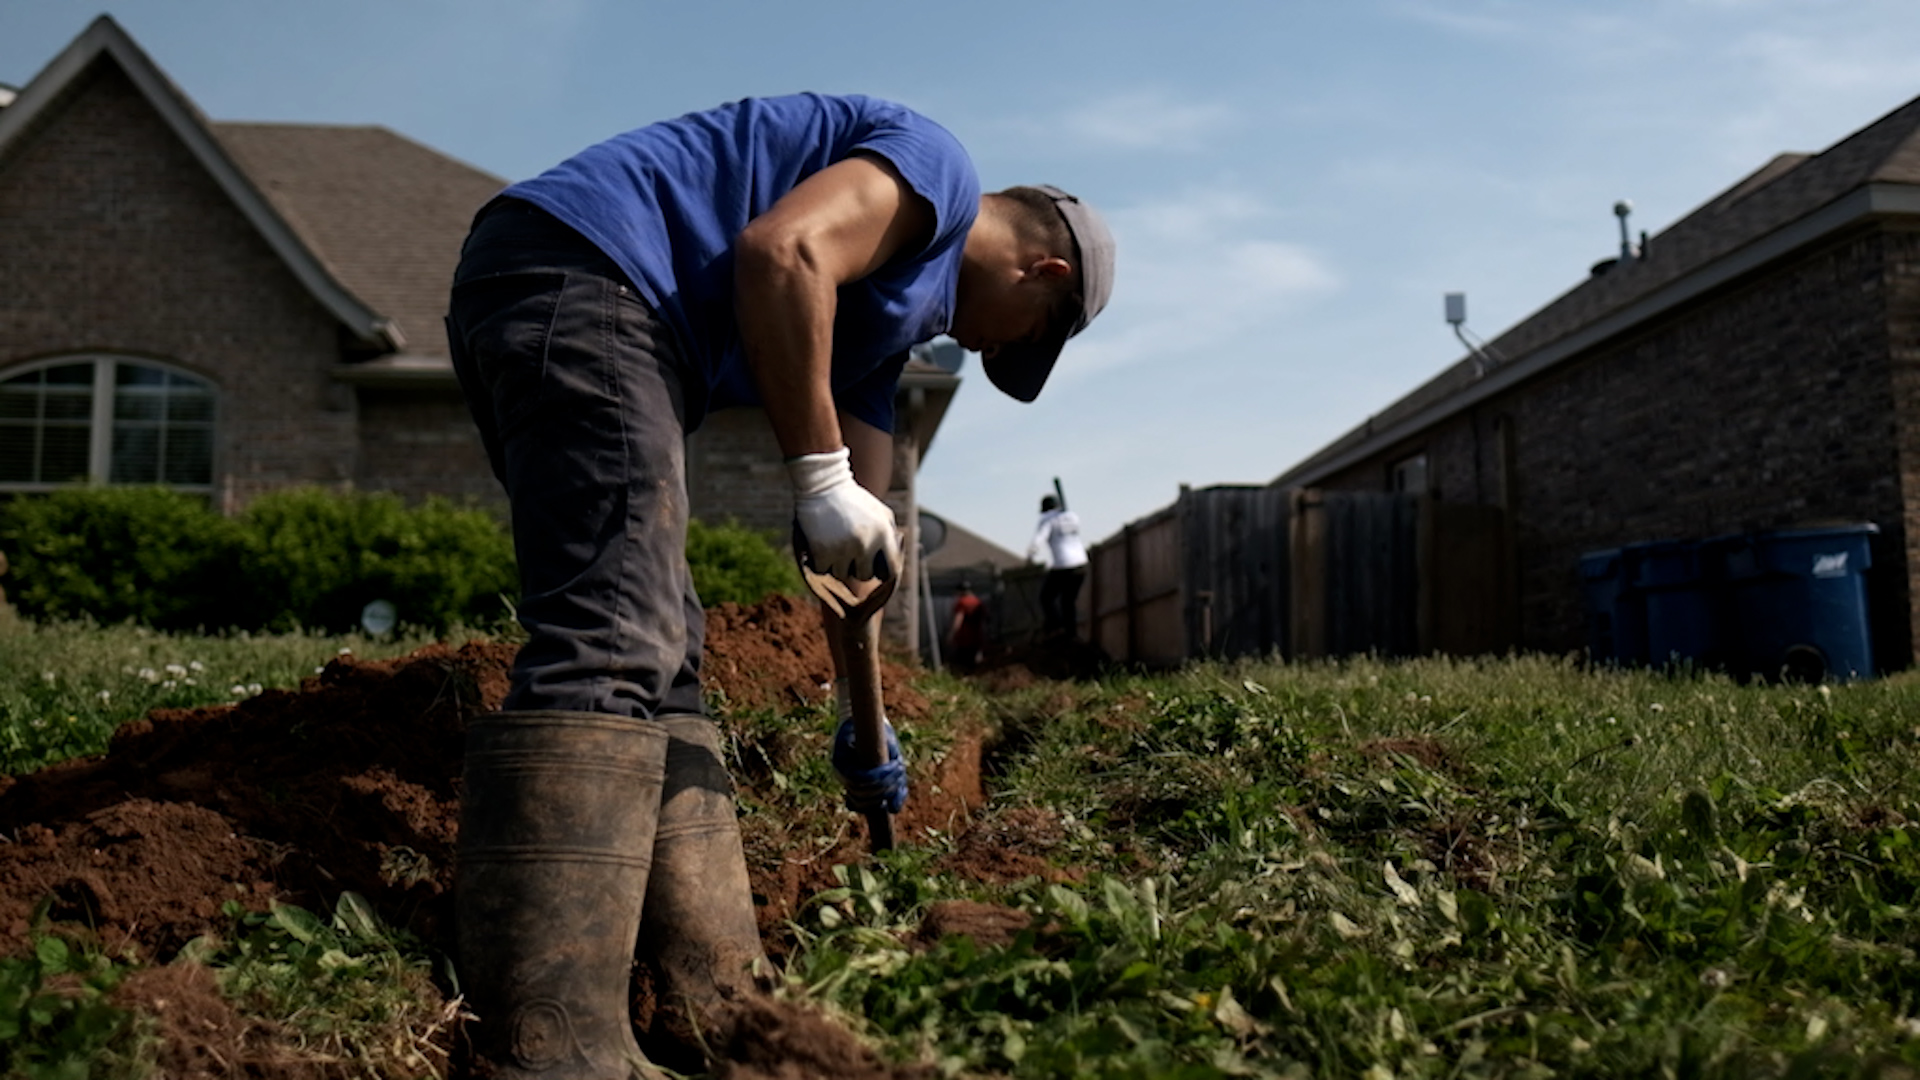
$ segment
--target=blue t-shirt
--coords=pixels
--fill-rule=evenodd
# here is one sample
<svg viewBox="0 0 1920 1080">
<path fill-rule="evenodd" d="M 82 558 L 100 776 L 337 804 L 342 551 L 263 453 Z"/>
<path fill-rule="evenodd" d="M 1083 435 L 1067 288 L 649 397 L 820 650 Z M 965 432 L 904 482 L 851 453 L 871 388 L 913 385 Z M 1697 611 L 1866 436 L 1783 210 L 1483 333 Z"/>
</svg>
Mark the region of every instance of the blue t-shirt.
<svg viewBox="0 0 1920 1080">
<path fill-rule="evenodd" d="M 706 378 L 708 409 L 759 403 L 735 321 L 732 244 L 739 231 L 807 177 L 862 150 L 885 158 L 936 213 L 933 236 L 924 249 L 897 255 L 872 275 L 839 288 L 831 376 L 836 404 L 881 430 L 892 431 L 895 388 L 909 348 L 946 330 L 951 321 L 964 239 L 978 212 L 979 181 L 967 152 L 945 128 L 900 105 L 868 97 L 806 94 L 742 101 L 629 131 L 588 149 L 505 193 L 541 206 L 591 240 L 621 266 L 646 298 L 678 333 L 691 365 Z M 690 427 L 703 412 L 689 402 Z"/>
</svg>

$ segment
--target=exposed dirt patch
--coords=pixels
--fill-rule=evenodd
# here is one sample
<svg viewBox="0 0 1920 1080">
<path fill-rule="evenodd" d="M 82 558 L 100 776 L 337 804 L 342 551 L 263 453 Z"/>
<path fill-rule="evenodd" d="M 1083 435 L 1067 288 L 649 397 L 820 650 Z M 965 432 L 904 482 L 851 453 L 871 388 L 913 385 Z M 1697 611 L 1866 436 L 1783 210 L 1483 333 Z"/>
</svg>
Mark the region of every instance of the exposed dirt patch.
<svg viewBox="0 0 1920 1080">
<path fill-rule="evenodd" d="M 717 1080 L 933 1080 L 940 1073 L 930 1066 L 893 1064 L 885 1061 L 832 1020 L 816 1012 L 784 1002 L 758 1000 L 741 1005 L 728 1020 L 729 1034 L 717 1050 L 721 1063 L 714 1071 Z"/>
<path fill-rule="evenodd" d="M 831 699 L 832 665 L 815 604 L 789 597 L 775 597 L 757 605 L 722 604 L 707 613 L 707 638 L 702 669 L 708 687 L 722 689 L 728 705 L 737 710 L 782 709 Z M 905 721 L 923 717 L 929 702 L 912 683 L 913 670 L 888 658 L 883 661 L 883 692 L 890 718 Z"/>
<path fill-rule="evenodd" d="M 1056 867 L 1052 858 L 1066 833 L 1056 813 L 1041 808 L 1015 807 L 982 817 L 958 838 L 956 849 L 938 862 L 939 870 L 972 880 L 1003 885 L 1034 877 L 1051 882 L 1077 881 L 1085 875 L 1077 869 Z"/>
<path fill-rule="evenodd" d="M 789 922 L 799 914 L 800 905 L 811 895 L 839 884 L 833 868 L 865 859 L 870 848 L 863 819 L 843 811 L 837 815 L 838 831 L 800 848 L 786 823 L 745 819 L 743 837 L 756 896 L 758 920 L 765 946 L 773 958 L 784 958 L 792 943 Z M 985 801 L 982 774 L 982 735 L 976 730 L 960 732 L 959 741 L 941 757 L 909 760 L 911 794 L 905 810 L 895 818 L 896 842 L 904 846 L 916 843 L 933 831 L 965 839 L 978 829 L 974 813 Z M 972 880 L 995 881 L 992 876 L 977 876 Z"/>
<path fill-rule="evenodd" d="M 1375 762 L 1401 757 L 1409 758 L 1428 770 L 1445 774 L 1457 775 L 1461 771 L 1462 763 L 1454 749 L 1441 740 L 1426 736 L 1399 736 L 1375 739 L 1361 743 L 1358 748 L 1362 755 Z"/>
<path fill-rule="evenodd" d="M 361 893 L 390 922 L 450 950 L 452 873 L 464 732 L 469 717 L 499 707 L 514 647 L 472 642 L 457 648 L 438 644 L 385 662 L 340 657 L 293 691 L 271 691 L 232 706 L 155 712 L 117 733 L 107 754 L 0 781 L 0 950 L 24 948 L 34 907 L 49 896 L 52 920 L 89 928 L 111 949 L 131 947 L 151 965 L 120 988 L 121 998 L 156 1016 L 167 1045 L 163 1076 L 329 1076 L 226 1008 L 202 968 L 170 962 L 188 940 L 227 928 L 220 906 L 230 898 L 259 911 L 276 899 L 325 913 L 343 890 Z M 829 697 L 830 661 L 810 606 L 778 599 L 753 608 L 726 606 L 710 614 L 706 674 L 732 708 L 726 723 L 739 746 L 765 742 L 749 712 L 818 703 Z M 987 882 L 1044 874 L 1047 825 L 1038 811 L 999 815 L 983 834 L 973 818 L 983 801 L 980 733 L 962 731 L 951 751 L 911 763 L 913 796 L 895 828 L 900 844 L 914 844 L 933 830 L 960 838 L 949 868 Z M 885 1063 L 831 1020 L 778 1002 L 744 1008 L 721 1050 L 718 1075 L 732 1077 L 920 1077 L 931 1072 Z M 833 866 L 867 858 L 862 824 L 841 813 L 841 831 L 796 851 L 786 835 L 745 820 L 749 862 L 769 955 L 783 956 L 782 928 L 808 894 L 834 885 Z M 925 716 L 930 706 L 905 666 L 886 664 L 888 713 L 904 724 Z M 738 779 L 749 794 L 760 779 L 742 767 Z"/>
<path fill-rule="evenodd" d="M 157 1039 L 154 1073 L 169 1080 L 226 1080 L 237 1077 L 271 1077 L 275 1080 L 313 1080 L 329 1075 L 322 1064 L 289 1052 L 274 1030 L 239 1015 L 221 994 L 210 970 L 197 964 L 181 963 L 143 969 L 132 974 L 111 996 L 114 1004 L 151 1018 Z"/>
<path fill-rule="evenodd" d="M 931 905 L 916 934 L 917 940 L 924 945 L 931 945 L 951 936 L 968 937 L 982 946 L 995 946 L 1008 944 L 1031 925 L 1031 915 L 1018 909 L 972 901 L 955 900 L 941 902 Z"/>
</svg>

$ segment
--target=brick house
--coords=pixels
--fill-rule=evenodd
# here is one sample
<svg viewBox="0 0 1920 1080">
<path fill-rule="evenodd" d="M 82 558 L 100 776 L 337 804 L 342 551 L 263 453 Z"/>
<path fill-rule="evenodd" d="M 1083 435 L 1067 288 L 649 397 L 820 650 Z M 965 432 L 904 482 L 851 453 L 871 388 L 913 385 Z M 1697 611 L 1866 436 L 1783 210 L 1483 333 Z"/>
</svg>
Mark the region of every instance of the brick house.
<svg viewBox="0 0 1920 1080">
<path fill-rule="evenodd" d="M 472 214 L 506 182 L 380 127 L 213 122 L 203 115 L 112 19 L 102 15 L 0 110 L 0 498 L 79 482 L 165 484 L 205 495 L 228 513 L 272 488 L 308 484 L 501 501 L 451 370 L 442 322 L 448 282 Z M 696 515 L 780 529 L 792 515 L 787 486 L 761 413 L 720 413 L 689 442 L 691 500 Z M 914 523 L 916 470 L 959 383 L 957 350 L 918 354 L 901 385 L 893 503 Z M 898 626 L 912 626 L 915 590 L 901 589 Z"/>
<path fill-rule="evenodd" d="M 1334 492 L 1412 491 L 1447 506 L 1494 511 L 1502 536 L 1485 554 L 1500 563 L 1510 601 L 1503 644 L 1561 652 L 1582 646 L 1583 604 L 1576 567 L 1583 552 L 1643 541 L 1847 523 L 1878 525 L 1867 586 L 1878 662 L 1883 670 L 1909 666 L 1915 652 L 1920 538 L 1920 100 L 1913 101 L 1818 154 L 1782 154 L 1659 234 L 1594 267 L 1591 276 L 1528 318 L 1276 479 L 1276 486 Z"/>
</svg>

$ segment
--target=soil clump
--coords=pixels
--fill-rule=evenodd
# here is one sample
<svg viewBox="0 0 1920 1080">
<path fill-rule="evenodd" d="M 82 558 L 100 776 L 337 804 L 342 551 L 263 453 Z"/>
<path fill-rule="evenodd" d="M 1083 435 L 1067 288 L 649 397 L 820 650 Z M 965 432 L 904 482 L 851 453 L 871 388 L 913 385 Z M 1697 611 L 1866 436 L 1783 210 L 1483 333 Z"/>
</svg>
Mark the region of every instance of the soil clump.
<svg viewBox="0 0 1920 1080">
<path fill-rule="evenodd" d="M 464 731 L 470 717 L 497 708 L 507 689 L 513 644 L 434 645 L 388 661 L 337 657 L 295 690 L 271 690 L 230 706 L 157 710 L 116 732 L 107 753 L 0 780 L 0 948 L 14 954 L 27 947 L 37 906 L 50 922 L 85 928 L 108 950 L 131 950 L 148 966 L 116 990 L 117 999 L 154 1018 L 162 1037 L 160 1076 L 337 1076 L 345 1065 L 305 1061 L 269 1028 L 239 1017 L 220 997 L 206 968 L 174 959 L 193 937 L 227 931 L 226 902 L 260 912 L 278 900 L 324 914 L 345 890 L 362 894 L 384 919 L 451 953 L 451 892 Z M 767 736 L 752 729 L 754 711 L 831 706 L 830 661 L 811 604 L 779 597 L 755 606 L 724 605 L 709 613 L 705 674 L 735 747 L 755 746 Z M 971 847 L 964 842 L 983 804 L 980 731 L 972 731 L 940 755 L 910 761 L 913 795 L 895 828 L 904 845 L 934 828 L 964 841 L 943 868 L 989 882 L 1039 863 L 1025 861 L 1035 822 L 997 823 Z M 741 1007 L 713 1065 L 716 1077 L 921 1077 L 929 1071 L 882 1062 L 831 1019 L 770 999 Z M 840 833 L 796 851 L 792 834 L 746 816 L 743 826 L 763 937 L 776 962 L 787 952 L 787 922 L 811 893 L 834 885 L 833 866 L 867 858 L 861 824 L 836 806 Z M 890 716 L 904 724 L 927 714 L 929 701 L 912 683 L 913 670 L 888 660 L 885 691 Z M 764 779 L 735 762 L 745 804 Z M 434 1051 L 460 1065 L 450 1028 Z M 651 1018 L 643 984 L 635 1008 L 643 1035 Z M 1005 930 L 1006 915 L 983 923 Z"/>
</svg>

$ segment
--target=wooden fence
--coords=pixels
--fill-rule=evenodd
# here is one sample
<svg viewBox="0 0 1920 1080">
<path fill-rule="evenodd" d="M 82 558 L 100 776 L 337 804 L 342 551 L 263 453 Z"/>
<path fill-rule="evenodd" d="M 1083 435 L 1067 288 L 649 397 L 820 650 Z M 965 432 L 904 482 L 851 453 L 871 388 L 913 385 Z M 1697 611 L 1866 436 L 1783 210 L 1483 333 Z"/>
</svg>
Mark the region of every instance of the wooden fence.
<svg viewBox="0 0 1920 1080">
<path fill-rule="evenodd" d="M 1287 574 L 1286 569 L 1288 500 L 1284 492 L 1261 486 L 1221 486 L 1198 490 L 1183 487 L 1175 504 L 1128 526 L 1090 551 L 1090 616 L 1094 641 L 1113 658 L 1142 664 L 1166 665 L 1201 656 L 1262 655 L 1285 648 Z"/>
<path fill-rule="evenodd" d="M 1194 658 L 1279 654 L 1299 658 L 1365 654 L 1403 656 L 1434 652 L 1468 654 L 1500 651 L 1513 641 L 1515 621 L 1505 515 L 1496 507 L 1455 505 L 1404 494 L 1222 486 L 1196 490 L 1183 487 L 1175 504 L 1134 522 L 1091 549 L 1087 612 L 1093 641 L 1115 660 L 1162 667 Z"/>
</svg>

